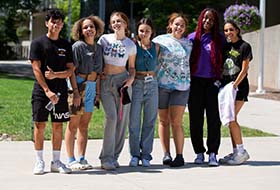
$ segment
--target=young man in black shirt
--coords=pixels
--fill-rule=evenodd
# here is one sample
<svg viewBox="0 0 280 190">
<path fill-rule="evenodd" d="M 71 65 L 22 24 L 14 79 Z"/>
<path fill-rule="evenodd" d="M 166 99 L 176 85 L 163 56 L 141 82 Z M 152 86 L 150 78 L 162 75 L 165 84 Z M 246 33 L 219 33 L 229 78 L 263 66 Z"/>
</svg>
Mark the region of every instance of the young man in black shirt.
<svg viewBox="0 0 280 190">
<path fill-rule="evenodd" d="M 33 171 L 34 174 L 43 174 L 45 165 L 43 157 L 44 132 L 49 113 L 51 117 L 52 127 L 52 137 L 53 159 L 51 163 L 51 172 L 67 173 L 71 173 L 71 169 L 67 168 L 60 160 L 60 155 L 63 133 L 63 122 L 67 122 L 70 118 L 68 109 L 67 96 L 67 87 L 66 78 L 72 75 L 74 66 L 72 60 L 72 51 L 71 44 L 67 41 L 59 37 L 60 31 L 62 30 L 64 23 L 63 24 L 64 17 L 63 13 L 57 9 L 50 9 L 47 13 L 45 20 L 45 25 L 48 30 L 47 34 L 40 37 L 32 41 L 30 52 L 30 58 L 34 75 L 36 79 L 34 85 L 32 93 L 32 116 L 34 123 L 34 146 L 36 154 L 36 160 L 35 167 Z M 49 111 L 45 107 L 50 101 L 54 104 L 54 108 Z"/>
</svg>

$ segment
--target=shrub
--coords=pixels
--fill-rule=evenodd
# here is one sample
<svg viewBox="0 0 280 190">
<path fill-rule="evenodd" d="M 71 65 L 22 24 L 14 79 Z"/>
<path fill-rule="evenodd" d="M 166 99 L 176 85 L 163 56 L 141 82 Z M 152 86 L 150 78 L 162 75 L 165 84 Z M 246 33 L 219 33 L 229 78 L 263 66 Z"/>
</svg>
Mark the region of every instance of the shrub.
<svg viewBox="0 0 280 190">
<path fill-rule="evenodd" d="M 260 29 L 261 25 L 261 16 L 257 7 L 255 6 L 251 6 L 247 4 L 240 4 L 242 5 L 234 4 L 236 5 L 231 5 L 227 8 L 226 9 L 224 13 L 224 18 L 225 22 L 231 20 L 238 24 L 240 28 L 242 33 L 245 33 L 253 31 Z"/>
</svg>

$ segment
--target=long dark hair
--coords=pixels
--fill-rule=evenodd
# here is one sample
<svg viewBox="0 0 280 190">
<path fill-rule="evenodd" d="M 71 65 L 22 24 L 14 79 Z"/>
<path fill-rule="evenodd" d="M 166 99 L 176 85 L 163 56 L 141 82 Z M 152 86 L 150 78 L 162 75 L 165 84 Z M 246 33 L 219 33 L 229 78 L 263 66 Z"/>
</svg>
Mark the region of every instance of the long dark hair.
<svg viewBox="0 0 280 190">
<path fill-rule="evenodd" d="M 151 27 L 152 31 L 151 37 L 149 38 L 151 38 L 150 41 L 154 36 L 155 38 L 155 29 L 152 22 L 150 18 L 142 18 L 137 24 L 136 30 L 137 28 L 137 34 L 136 39 L 139 40 L 140 40 L 139 36 L 138 35 L 138 29 L 140 25 L 145 24 Z"/>
<path fill-rule="evenodd" d="M 240 39 L 242 39 L 241 32 L 241 30 L 239 26 L 232 20 L 229 20 L 225 22 L 224 25 L 225 26 L 227 24 L 231 24 L 234 28 L 238 30 L 237 37 Z"/>
<path fill-rule="evenodd" d="M 192 73 L 196 72 L 199 58 L 200 57 L 201 49 L 201 39 L 203 32 L 204 34 L 203 25 L 203 21 L 205 13 L 208 11 L 212 12 L 214 17 L 214 23 L 211 29 L 212 38 L 210 43 L 211 47 L 211 51 L 210 60 L 211 58 L 212 71 L 211 71 L 215 76 L 215 77 L 219 79 L 221 78 L 222 66 L 222 49 L 221 38 L 222 38 L 219 31 L 219 21 L 218 14 L 214 9 L 210 8 L 206 8 L 201 12 L 199 17 L 198 20 L 198 24 L 197 26 L 196 33 L 194 41 L 193 48 L 190 59 L 191 67 L 191 71 Z"/>
</svg>

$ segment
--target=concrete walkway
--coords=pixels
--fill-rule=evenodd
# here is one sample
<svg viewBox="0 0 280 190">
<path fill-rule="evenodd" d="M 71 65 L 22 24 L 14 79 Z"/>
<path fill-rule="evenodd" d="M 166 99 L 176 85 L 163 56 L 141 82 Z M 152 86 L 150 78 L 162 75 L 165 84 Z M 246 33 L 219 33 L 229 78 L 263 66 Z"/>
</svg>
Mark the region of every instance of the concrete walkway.
<svg viewBox="0 0 280 190">
<path fill-rule="evenodd" d="M 269 100 L 265 99 L 249 97 L 249 101 L 245 103 L 239 114 L 239 123 L 244 126 L 261 130 L 263 131 L 272 133 L 277 135 L 280 136 L 280 101 Z"/>
<path fill-rule="evenodd" d="M 239 166 L 230 166 L 208 167 L 206 162 L 204 165 L 199 166 L 192 163 L 194 156 L 189 138 L 185 140 L 184 156 L 186 163 L 184 167 L 173 169 L 161 164 L 162 153 L 160 143 L 158 139 L 155 140 L 153 155 L 152 167 L 146 168 L 140 166 L 134 168 L 128 167 L 129 158 L 127 142 L 119 160 L 121 167 L 115 171 L 109 172 L 100 169 L 100 164 L 98 158 L 102 142 L 101 140 L 89 140 L 87 152 L 89 162 L 95 166 L 93 170 L 81 172 L 74 172 L 71 174 L 65 174 L 49 173 L 50 162 L 51 158 L 51 144 L 49 141 L 45 143 L 45 151 L 44 158 L 46 162 L 46 174 L 39 176 L 32 175 L 34 160 L 33 142 L 0 142 L 0 148 L 1 152 L 0 161 L 0 186 L 2 190 L 6 189 L 17 190 L 68 190 L 72 189 L 83 190 L 89 189 L 108 190 L 112 189 L 117 190 L 151 190 L 155 189 L 166 190 L 199 189 L 218 190 L 233 190 L 240 189 L 253 190 L 278 189 L 279 185 L 280 167 L 280 155 L 279 150 L 280 140 L 279 136 L 266 138 L 245 138 L 244 142 L 250 154 L 251 158 L 246 164 Z M 227 154 L 230 150 L 231 143 L 229 138 L 223 138 L 220 150 L 220 156 Z M 65 149 L 63 145 L 62 156 L 62 160 L 66 162 Z"/>
<path fill-rule="evenodd" d="M 280 163 L 280 129 L 279 125 L 280 117 L 280 102 L 255 98 L 249 98 L 249 102 L 245 104 L 239 115 L 239 123 L 243 126 L 257 129 L 278 135 L 277 137 L 272 137 L 244 138 L 244 144 L 249 153 L 251 158 L 246 164 L 239 166 L 230 166 L 208 167 L 206 163 L 201 166 L 193 164 L 194 155 L 189 137 L 185 140 L 184 155 L 186 164 L 184 167 L 175 169 L 161 165 L 162 151 L 159 139 L 155 139 L 152 164 L 148 169 L 140 166 L 135 168 L 128 167 L 129 157 L 128 144 L 127 140 L 124 149 L 119 160 L 121 167 L 115 171 L 109 172 L 100 169 L 100 163 L 98 158 L 103 140 L 90 140 L 88 144 L 87 153 L 87 159 L 94 166 L 93 170 L 81 172 L 74 172 L 69 175 L 58 174 L 49 172 L 51 157 L 51 144 L 48 140 L 45 144 L 44 158 L 46 162 L 46 174 L 39 176 L 34 176 L 32 173 L 35 157 L 33 147 L 33 143 L 29 141 L 17 142 L 0 142 L 0 189 L 23 190 L 33 190 L 37 189 L 44 190 L 66 190 L 75 189 L 84 190 L 88 189 L 141 190 L 151 190 L 155 189 L 162 190 L 185 189 L 232 190 L 241 189 L 252 190 L 275 189 L 279 189 Z M 222 138 L 222 142 L 220 147 L 219 158 L 229 153 L 231 149 L 231 143 L 230 138 Z M 62 152 L 62 161 L 66 161 L 65 147 L 63 143 Z M 174 145 L 171 141 L 172 153 L 174 156 Z"/>
</svg>

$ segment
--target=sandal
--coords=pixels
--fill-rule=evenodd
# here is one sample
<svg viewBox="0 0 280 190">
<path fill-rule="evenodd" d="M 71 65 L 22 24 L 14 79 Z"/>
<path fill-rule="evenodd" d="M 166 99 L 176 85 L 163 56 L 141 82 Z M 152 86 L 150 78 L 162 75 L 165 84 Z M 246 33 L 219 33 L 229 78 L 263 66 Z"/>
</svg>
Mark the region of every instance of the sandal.
<svg viewBox="0 0 280 190">
<path fill-rule="evenodd" d="M 85 166 L 81 164 L 77 161 L 74 161 L 70 163 L 69 162 L 68 167 L 73 171 L 77 171 L 84 170 L 87 168 Z"/>
</svg>

